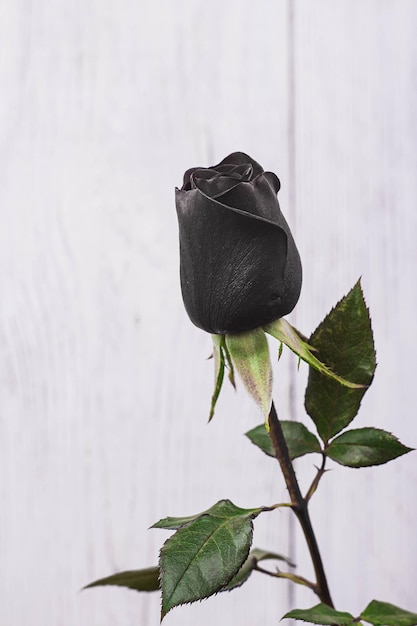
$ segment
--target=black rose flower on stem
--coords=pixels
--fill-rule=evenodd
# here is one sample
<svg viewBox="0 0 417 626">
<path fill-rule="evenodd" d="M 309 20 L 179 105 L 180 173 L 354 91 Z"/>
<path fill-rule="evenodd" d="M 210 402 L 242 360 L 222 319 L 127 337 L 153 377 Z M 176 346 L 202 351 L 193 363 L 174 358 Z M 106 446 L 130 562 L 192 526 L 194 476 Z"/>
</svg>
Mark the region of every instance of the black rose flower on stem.
<svg viewBox="0 0 417 626">
<path fill-rule="evenodd" d="M 299 298 L 302 280 L 301 261 L 289 227 L 281 212 L 277 197 L 280 186 L 277 176 L 271 172 L 265 172 L 257 162 L 244 153 L 235 152 L 216 165 L 209 168 L 192 168 L 185 173 L 182 189 L 176 189 L 176 204 L 179 226 L 181 287 L 185 307 L 191 320 L 195 325 L 212 334 L 238 333 L 266 325 L 292 311 Z"/>
</svg>

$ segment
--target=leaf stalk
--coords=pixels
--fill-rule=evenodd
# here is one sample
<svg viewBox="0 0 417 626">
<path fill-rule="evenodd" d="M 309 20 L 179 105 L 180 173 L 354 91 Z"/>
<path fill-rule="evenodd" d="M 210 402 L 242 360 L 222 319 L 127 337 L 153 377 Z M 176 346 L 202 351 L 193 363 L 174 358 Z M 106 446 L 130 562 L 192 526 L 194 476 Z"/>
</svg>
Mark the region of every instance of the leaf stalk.
<svg viewBox="0 0 417 626">
<path fill-rule="evenodd" d="M 317 589 L 315 583 L 312 582 L 301 576 L 285 572 L 280 571 L 278 568 L 276 572 L 272 572 L 262 567 L 257 564 L 254 568 L 255 570 L 273 577 L 277 578 L 281 578 L 288 579 L 297 584 L 305 586 L 311 589 L 315 593 L 317 593 Z"/>
</svg>

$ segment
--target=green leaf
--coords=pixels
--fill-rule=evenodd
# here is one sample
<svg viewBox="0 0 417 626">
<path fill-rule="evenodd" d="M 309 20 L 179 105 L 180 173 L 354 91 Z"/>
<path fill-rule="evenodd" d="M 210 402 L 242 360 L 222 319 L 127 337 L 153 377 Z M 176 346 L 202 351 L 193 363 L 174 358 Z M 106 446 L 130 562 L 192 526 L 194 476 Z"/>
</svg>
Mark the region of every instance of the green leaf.
<svg viewBox="0 0 417 626">
<path fill-rule="evenodd" d="M 384 430 L 369 427 L 365 428 L 357 429 L 347 431 L 340 435 L 331 442 L 327 449 L 327 455 L 335 461 L 342 465 L 357 468 L 383 464 L 411 451 L 412 449 L 401 444 L 397 438 Z"/>
<path fill-rule="evenodd" d="M 157 566 L 139 570 L 132 570 L 118 573 L 95 581 L 85 586 L 84 589 L 100 586 L 113 585 L 125 587 L 138 591 L 147 591 L 147 592 L 159 590 L 159 567 Z"/>
<path fill-rule="evenodd" d="M 283 344 L 287 345 L 298 357 L 307 363 L 313 368 L 322 374 L 339 383 L 350 388 L 357 388 L 361 386 L 335 374 L 329 367 L 322 362 L 311 352 L 316 350 L 305 341 L 302 335 L 283 318 L 281 318 L 264 327 L 265 332 L 277 339 Z M 280 358 L 281 346 L 280 346 L 278 359 Z"/>
<path fill-rule="evenodd" d="M 308 453 L 321 452 L 320 444 L 314 434 L 309 431 L 303 424 L 299 422 L 283 420 L 281 424 L 288 447 L 291 459 L 293 460 Z M 267 456 L 275 457 L 274 449 L 270 438 L 264 424 L 262 424 L 245 433 L 254 445 L 258 446 Z"/>
<path fill-rule="evenodd" d="M 248 392 L 252 397 L 261 409 L 266 420 L 267 419 L 271 408 L 272 400 L 272 370 L 270 360 L 268 344 L 265 334 L 262 328 L 257 328 L 250 331 L 234 334 L 226 334 L 225 339 L 226 347 L 230 354 L 231 359 L 243 382 Z"/>
<path fill-rule="evenodd" d="M 319 442 L 315 435 L 308 430 L 301 422 L 282 420 L 281 423 L 285 439 L 287 443 L 290 454 L 292 460 L 309 453 L 321 453 L 321 448 Z"/>
<path fill-rule="evenodd" d="M 213 417 L 217 401 L 222 387 L 224 376 L 225 362 L 223 350 L 224 340 L 224 335 L 220 335 L 212 334 L 213 346 L 213 353 L 215 368 L 215 388 L 212 396 L 209 417 L 209 423 Z"/>
<path fill-rule="evenodd" d="M 325 604 L 321 603 L 309 609 L 295 609 L 285 614 L 282 619 L 289 618 L 298 619 L 310 623 L 324 625 L 331 625 L 344 626 L 350 624 L 354 621 L 354 617 L 350 614 L 346 612 L 341 612 L 329 607 Z"/>
<path fill-rule="evenodd" d="M 206 511 L 190 516 L 178 517 L 170 517 L 164 518 L 160 520 L 151 526 L 151 528 L 161 529 L 176 530 L 183 527 L 188 525 L 203 515 L 204 515 L 208 512 Z"/>
<path fill-rule="evenodd" d="M 291 566 L 295 566 L 287 557 L 271 552 L 258 549 L 253 549 L 244 563 L 238 572 L 227 585 L 220 591 L 229 591 L 244 584 L 248 579 L 258 562 L 269 559 L 284 561 Z"/>
<path fill-rule="evenodd" d="M 360 618 L 376 626 L 417 626 L 417 614 L 405 610 L 391 604 L 375 600 L 372 600 L 361 615 Z"/>
<path fill-rule="evenodd" d="M 162 618 L 175 606 L 209 597 L 227 585 L 238 572 L 248 555 L 252 539 L 253 529 L 252 521 L 264 508 L 241 509 L 228 500 L 222 500 L 181 528 L 167 540 L 161 550 L 160 559 L 162 597 Z"/>
<path fill-rule="evenodd" d="M 321 438 L 326 442 L 347 426 L 357 414 L 363 396 L 373 379 L 376 363 L 372 329 L 368 310 L 363 297 L 360 280 L 351 291 L 342 299 L 321 323 L 311 336 L 310 342 L 317 350 L 318 355 L 332 370 L 363 387 L 349 390 L 310 368 L 305 398 L 305 409 L 316 425 Z"/>
<path fill-rule="evenodd" d="M 271 439 L 267 431 L 264 422 L 256 427 L 245 433 L 245 436 L 247 436 L 253 444 L 260 448 L 264 453 L 271 457 L 275 458 L 275 454 Z"/>
</svg>

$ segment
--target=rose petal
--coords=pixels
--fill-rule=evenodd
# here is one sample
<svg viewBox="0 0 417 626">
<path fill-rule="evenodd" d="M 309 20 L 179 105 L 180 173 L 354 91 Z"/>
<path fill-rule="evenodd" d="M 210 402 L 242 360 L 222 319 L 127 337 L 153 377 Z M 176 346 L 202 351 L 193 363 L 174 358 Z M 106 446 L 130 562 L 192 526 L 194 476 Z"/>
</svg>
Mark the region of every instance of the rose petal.
<svg viewBox="0 0 417 626">
<path fill-rule="evenodd" d="M 230 176 L 236 177 L 240 180 L 245 181 L 250 181 L 253 177 L 253 165 L 245 163 L 247 164 L 237 165 L 228 164 L 220 165 L 216 166 L 216 172 Z"/>
<path fill-rule="evenodd" d="M 294 307 L 298 300 L 301 289 L 302 277 L 301 260 L 290 229 L 281 211 L 275 190 L 280 183 L 274 173 L 264 172 L 249 183 L 242 183 L 233 187 L 230 191 L 216 199 L 224 205 L 239 211 L 246 211 L 259 219 L 264 219 L 282 228 L 287 236 L 288 256 L 285 271 L 285 290 L 282 298 L 283 308 L 287 311 L 280 316 L 288 314 Z"/>
<path fill-rule="evenodd" d="M 193 172 L 200 168 L 194 167 L 189 169 L 184 173 L 183 180 L 182 190 L 187 190 L 191 189 L 191 176 Z"/>
<path fill-rule="evenodd" d="M 218 165 L 214 166 L 213 165 L 213 169 L 218 169 L 216 168 L 225 164 L 233 164 L 238 165 L 247 164 L 251 164 L 253 168 L 253 178 L 260 174 L 264 171 L 261 165 L 248 155 L 242 152 L 234 152 L 221 161 Z"/>
<path fill-rule="evenodd" d="M 240 332 L 264 325 L 290 312 L 298 299 L 300 286 L 286 285 L 288 262 L 287 233 L 277 225 L 242 211 L 231 209 L 204 195 L 198 189 L 189 191 L 176 190 L 176 200 L 180 232 L 181 281 L 184 304 L 193 323 L 210 333 Z"/>
<path fill-rule="evenodd" d="M 228 192 L 239 184 L 244 180 L 249 180 L 253 170 L 251 165 L 239 166 L 227 167 L 228 171 L 226 175 L 211 169 L 198 169 L 193 172 L 190 180 L 192 189 L 199 188 L 207 197 L 217 198 Z"/>
<path fill-rule="evenodd" d="M 239 185 L 235 185 L 226 193 L 222 195 L 221 200 L 223 204 L 232 208 L 236 208 L 269 220 L 280 226 L 279 221 L 281 213 L 275 192 L 262 173 L 252 181 L 242 183 Z M 204 191 L 198 183 L 197 187 Z"/>
<path fill-rule="evenodd" d="M 218 198 L 227 193 L 235 187 L 241 184 L 240 180 L 233 177 L 223 176 L 219 175 L 207 180 L 193 176 L 191 180 L 191 188 L 198 189 L 207 196 L 213 198 Z"/>
<path fill-rule="evenodd" d="M 263 173 L 264 178 L 266 179 L 273 189 L 275 193 L 276 194 L 277 194 L 281 187 L 281 185 L 280 181 L 277 176 L 273 173 L 268 171 Z"/>
<path fill-rule="evenodd" d="M 249 165 L 253 168 L 247 180 L 250 180 L 256 176 L 263 172 L 263 168 L 255 161 L 250 156 L 240 152 L 236 152 L 231 154 L 220 162 L 219 164 L 211 166 L 210 168 L 194 167 L 187 170 L 184 175 L 182 189 L 185 190 L 189 190 L 192 188 L 191 179 L 192 174 L 197 170 L 202 170 L 207 169 L 211 171 L 226 173 L 230 173 L 239 168 L 248 168 Z"/>
</svg>

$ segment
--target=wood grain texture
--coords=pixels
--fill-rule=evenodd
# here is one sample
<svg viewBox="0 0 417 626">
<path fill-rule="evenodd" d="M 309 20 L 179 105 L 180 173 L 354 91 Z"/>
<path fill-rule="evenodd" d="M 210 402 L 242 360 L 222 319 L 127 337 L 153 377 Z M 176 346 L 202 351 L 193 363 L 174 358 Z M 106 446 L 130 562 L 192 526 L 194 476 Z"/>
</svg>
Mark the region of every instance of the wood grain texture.
<svg viewBox="0 0 417 626">
<path fill-rule="evenodd" d="M 415 109 L 417 52 L 411 25 L 417 18 L 415 3 L 366 2 L 362 4 L 321 2 L 314 6 L 299 2 L 295 13 L 296 152 L 297 235 L 305 262 L 304 292 L 297 308 L 297 322 L 302 329 L 313 328 L 334 302 L 349 289 L 360 275 L 371 314 L 376 342 L 378 366 L 374 384 L 364 400 L 357 425 L 381 426 L 415 447 L 416 434 L 413 353 L 417 345 L 415 317 L 417 306 L 414 271 L 417 257 L 412 237 L 416 227 L 415 200 L 417 191 L 416 176 L 416 120 Z M 342 610 L 359 611 L 371 597 L 381 598 L 404 607 L 415 605 L 416 545 L 410 529 L 417 511 L 409 496 L 416 479 L 416 464 L 411 454 L 408 459 L 358 473 L 337 468 L 325 480 L 312 511 L 317 522 L 335 601 Z M 311 229 L 302 228 L 305 218 Z"/>
<path fill-rule="evenodd" d="M 417 18 L 415 2 L 289 2 L 232 0 L 226 2 L 106 0 L 4 1 L 0 23 L 0 212 L 0 277 L 2 288 L 0 311 L 0 502 L 0 621 L 11 626 L 107 626 L 159 623 L 159 597 L 110 588 L 78 592 L 85 583 L 116 571 L 153 565 L 167 533 L 146 529 L 162 516 L 196 513 L 226 496 L 242 507 L 282 501 L 286 491 L 274 465 L 240 435 L 262 420 L 243 392 L 225 391 L 211 426 L 206 423 L 212 383 L 211 339 L 190 324 L 182 307 L 178 275 L 178 245 L 173 189 L 189 166 L 213 164 L 235 149 L 247 151 L 281 178 L 280 203 L 292 226 L 305 266 L 302 298 L 291 319 L 308 334 L 361 274 L 372 316 L 379 362 L 375 383 L 364 402 L 358 425 L 382 426 L 416 447 L 413 351 L 417 350 L 415 268 L 417 124 L 417 53 L 413 27 Z M 417 479 L 417 463 L 411 454 L 384 468 L 356 471 L 337 468 L 325 478 L 311 509 L 338 608 L 356 612 L 374 596 L 416 611 L 414 585 L 417 574 L 415 537 L 416 504 L 411 494 Z M 166 626 L 221 623 L 274 625 L 294 600 L 301 607 L 316 602 L 311 595 L 254 574 L 245 588 L 169 613 Z M 275 513 L 257 519 L 254 545 L 293 554 L 303 575 L 311 571 L 301 538 L 286 513 Z M 276 403 L 281 416 L 301 419 L 305 368 L 297 375 L 294 360 L 286 354 L 275 371 Z M 311 461 L 300 460 L 296 468 L 304 485 L 311 476 Z"/>
</svg>

